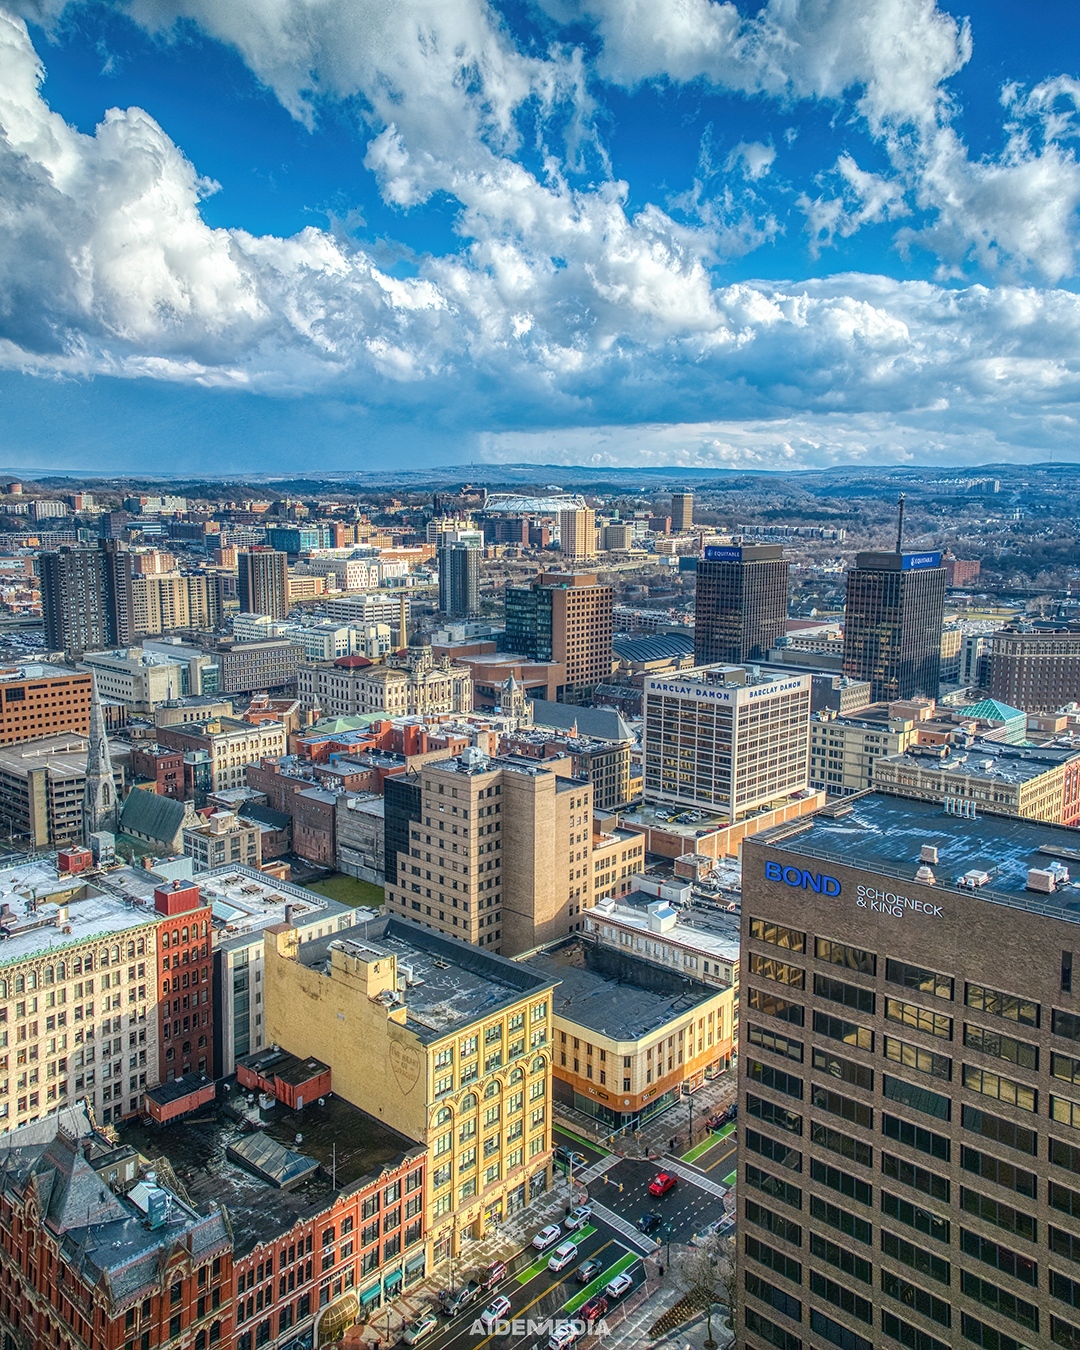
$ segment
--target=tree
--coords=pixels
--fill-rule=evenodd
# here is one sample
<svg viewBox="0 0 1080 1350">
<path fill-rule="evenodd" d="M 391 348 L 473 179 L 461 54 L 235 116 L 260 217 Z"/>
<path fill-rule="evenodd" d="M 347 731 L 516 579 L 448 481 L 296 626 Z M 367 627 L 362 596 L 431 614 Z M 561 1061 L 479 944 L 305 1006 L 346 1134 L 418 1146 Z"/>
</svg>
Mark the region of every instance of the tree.
<svg viewBox="0 0 1080 1350">
<path fill-rule="evenodd" d="M 676 1283 L 690 1299 L 706 1312 L 707 1324 L 706 1350 L 713 1350 L 717 1343 L 712 1334 L 712 1311 L 716 1303 L 728 1306 L 732 1326 L 735 1320 L 735 1303 L 737 1291 L 734 1248 L 730 1239 L 714 1235 L 703 1240 L 696 1246 L 688 1247 L 675 1263 L 673 1274 Z"/>
</svg>

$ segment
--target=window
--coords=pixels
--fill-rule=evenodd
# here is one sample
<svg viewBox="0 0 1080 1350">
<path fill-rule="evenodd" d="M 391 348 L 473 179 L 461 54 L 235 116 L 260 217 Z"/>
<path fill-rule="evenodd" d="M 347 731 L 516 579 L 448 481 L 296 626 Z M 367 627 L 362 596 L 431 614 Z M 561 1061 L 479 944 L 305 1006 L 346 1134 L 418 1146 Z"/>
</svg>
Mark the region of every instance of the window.
<svg viewBox="0 0 1080 1350">
<path fill-rule="evenodd" d="M 926 1249 L 924 1244 L 914 1243 L 883 1228 L 881 1232 L 881 1248 L 882 1252 L 912 1269 L 947 1286 L 951 1285 L 951 1265 L 949 1261 Z"/>
<path fill-rule="evenodd" d="M 1037 1132 L 965 1104 L 962 1109 L 962 1123 L 964 1128 L 1019 1151 L 1034 1156 L 1037 1152 Z"/>
<path fill-rule="evenodd" d="M 951 1102 L 949 1098 L 923 1087 L 883 1074 L 882 1079 L 882 1093 L 888 1099 L 941 1120 L 949 1121 L 951 1117 Z"/>
<path fill-rule="evenodd" d="M 843 1246 L 812 1231 L 809 1236 L 810 1251 L 815 1256 L 865 1284 L 872 1284 L 872 1267 L 871 1263 L 853 1252 L 847 1246 Z"/>
<path fill-rule="evenodd" d="M 766 1303 L 777 1311 L 797 1322 L 801 1321 L 802 1311 L 801 1302 L 778 1287 L 765 1280 L 754 1272 L 747 1270 L 744 1277 L 745 1287 L 750 1294 L 761 1301 Z"/>
<path fill-rule="evenodd" d="M 1049 1160 L 1056 1165 L 1080 1175 L 1080 1148 L 1052 1138 L 1049 1141 Z"/>
<path fill-rule="evenodd" d="M 1050 1206 L 1074 1217 L 1080 1218 L 1080 1192 L 1074 1191 L 1051 1180 L 1048 1184 L 1048 1202 Z"/>
<path fill-rule="evenodd" d="M 1080 1283 L 1058 1272 L 1051 1270 L 1049 1274 L 1051 1296 L 1080 1309 Z"/>
<path fill-rule="evenodd" d="M 932 1012 L 927 1009 L 888 997 L 886 1001 L 885 1015 L 887 1019 L 897 1022 L 911 1029 L 943 1039 L 952 1040 L 953 1019 L 946 1015 Z"/>
<path fill-rule="evenodd" d="M 872 1226 L 867 1220 L 811 1194 L 809 1198 L 809 1209 L 811 1217 L 867 1245 L 872 1245 Z"/>
<path fill-rule="evenodd" d="M 966 1170 L 994 1183 L 1032 1199 L 1036 1197 L 1036 1175 L 994 1156 L 963 1145 L 961 1151 L 961 1167 Z"/>
<path fill-rule="evenodd" d="M 882 1189 L 881 1196 L 881 1212 L 940 1242 L 948 1244 L 950 1240 L 950 1225 L 948 1220 L 943 1219 L 922 1207 Z"/>
<path fill-rule="evenodd" d="M 755 1201 L 745 1198 L 744 1205 L 744 1213 L 747 1220 L 796 1247 L 801 1246 L 802 1232 L 800 1225 L 776 1213 Z"/>
<path fill-rule="evenodd" d="M 796 1134 L 802 1135 L 802 1119 L 801 1115 L 749 1093 L 747 1099 L 747 1113 L 756 1117 L 764 1122 Z"/>
<path fill-rule="evenodd" d="M 811 1137 L 814 1143 L 866 1167 L 871 1167 L 873 1151 L 871 1146 L 830 1127 L 817 1122 L 811 1122 Z"/>
<path fill-rule="evenodd" d="M 866 1129 L 873 1129 L 873 1109 L 863 1103 L 816 1085 L 812 1085 L 812 1104 L 818 1108 L 839 1116 Z"/>
<path fill-rule="evenodd" d="M 749 1058 L 747 1062 L 747 1074 L 750 1079 L 764 1087 L 802 1100 L 803 1094 L 803 1080 L 772 1066 Z"/>
<path fill-rule="evenodd" d="M 815 1181 L 868 1206 L 872 1205 L 872 1188 L 870 1184 L 835 1167 L 824 1163 L 817 1159 L 811 1159 L 811 1177 Z"/>
<path fill-rule="evenodd" d="M 796 1209 L 802 1209 L 802 1194 L 801 1189 L 780 1178 L 773 1176 L 752 1164 L 746 1163 L 745 1168 L 745 1177 L 748 1185 L 769 1195 L 773 1198 Z"/>
<path fill-rule="evenodd" d="M 881 1310 L 881 1323 L 883 1334 L 914 1350 L 949 1350 L 948 1346 L 929 1334 L 902 1320 L 887 1310 Z"/>
<path fill-rule="evenodd" d="M 812 1332 L 843 1350 L 873 1350 L 872 1343 L 814 1309 L 810 1310 L 810 1324 Z"/>
<path fill-rule="evenodd" d="M 966 984 L 965 989 L 965 1002 L 968 1006 L 989 1014 L 995 1015 L 1029 1027 L 1038 1028 L 1040 1024 L 1040 1008 L 1038 1004 L 1029 1000 L 974 984 Z"/>
<path fill-rule="evenodd" d="M 1029 1258 L 973 1231 L 961 1228 L 961 1247 L 964 1253 L 1033 1287 L 1038 1286 L 1037 1263 Z"/>
<path fill-rule="evenodd" d="M 953 982 L 952 978 L 921 967 L 887 958 L 886 965 L 886 980 L 912 990 L 916 990 L 944 999 L 953 1000 Z"/>
<path fill-rule="evenodd" d="M 813 1067 L 847 1083 L 869 1091 L 873 1091 L 873 1070 L 856 1062 L 846 1059 L 827 1051 L 814 1047 L 812 1058 Z"/>
<path fill-rule="evenodd" d="M 1050 1099 L 1050 1113 L 1052 1120 L 1080 1129 L 1080 1103 L 1052 1095 Z"/>
<path fill-rule="evenodd" d="M 813 1015 L 813 1028 L 816 1033 L 872 1053 L 874 1048 L 874 1035 L 873 1031 L 856 1024 L 831 1015 L 815 1011 Z"/>
<path fill-rule="evenodd" d="M 992 1327 L 982 1323 L 967 1313 L 961 1315 L 961 1326 L 964 1339 L 987 1350 L 1029 1350 L 1029 1347 L 1000 1330 L 996 1325 Z M 1052 1328 L 1056 1319 L 1051 1318 Z"/>
<path fill-rule="evenodd" d="M 798 989 L 804 988 L 805 976 L 804 969 L 784 962 L 776 958 L 751 952 L 749 959 L 749 970 L 751 975 L 770 980 Z"/>
<path fill-rule="evenodd" d="M 747 1024 L 747 1040 L 751 1044 L 797 1062 L 802 1063 L 804 1048 L 802 1042 L 754 1024 Z"/>
<path fill-rule="evenodd" d="M 952 1060 L 948 1057 L 938 1054 L 926 1048 L 903 1041 L 891 1036 L 884 1036 L 883 1051 L 886 1058 L 915 1070 L 946 1081 L 951 1081 Z"/>
<path fill-rule="evenodd" d="M 799 1261 L 749 1235 L 745 1235 L 745 1248 L 747 1255 L 762 1265 L 796 1284 L 801 1284 L 802 1267 Z"/>
<path fill-rule="evenodd" d="M 750 988 L 747 992 L 747 1006 L 760 1013 L 778 1018 L 800 1027 L 804 1026 L 804 1009 L 801 1005 L 795 1004 L 762 990 Z"/>
<path fill-rule="evenodd" d="M 785 1141 L 775 1140 L 752 1129 L 745 1129 L 743 1142 L 746 1148 L 778 1164 L 796 1172 L 802 1172 L 802 1154 Z"/>
<path fill-rule="evenodd" d="M 814 991 L 817 996 L 825 998 L 864 1013 L 873 1014 L 875 1010 L 875 996 L 872 991 L 828 977 L 814 974 Z"/>
<path fill-rule="evenodd" d="M 997 1282 L 985 1279 L 965 1270 L 961 1270 L 961 1288 L 963 1293 L 999 1314 L 1010 1319 L 1035 1332 L 1039 1330 L 1038 1310 L 1033 1304 L 1000 1287 Z"/>
<path fill-rule="evenodd" d="M 1005 1060 L 1025 1069 L 1038 1070 L 1038 1047 L 1034 1045 L 988 1029 L 964 1023 L 964 1044 L 991 1056 Z M 1080 1061 L 1074 1061 L 1079 1065 Z"/>
<path fill-rule="evenodd" d="M 813 1294 L 833 1304 L 849 1314 L 871 1326 L 873 1319 L 871 1301 L 817 1271 L 810 1271 L 810 1289 Z"/>
<path fill-rule="evenodd" d="M 949 1179 L 890 1154 L 883 1152 L 881 1156 L 882 1174 L 945 1203 L 950 1203 L 950 1193 L 951 1187 Z"/>
<path fill-rule="evenodd" d="M 750 923 L 750 935 L 753 939 L 775 945 L 795 953 L 804 953 L 806 949 L 805 942 L 805 933 L 764 920 L 751 918 Z"/>
<path fill-rule="evenodd" d="M 799 1338 L 750 1307 L 746 1307 L 744 1314 L 746 1328 L 765 1341 L 781 1350 L 801 1350 L 802 1343 Z"/>
<path fill-rule="evenodd" d="M 1031 1215 L 1020 1211 L 998 1200 L 981 1194 L 966 1187 L 961 1187 L 960 1196 L 961 1209 L 982 1219 L 986 1222 L 1022 1237 L 1033 1243 L 1037 1240 L 1037 1222 Z"/>
<path fill-rule="evenodd" d="M 820 960 L 871 976 L 876 975 L 876 954 L 861 949 L 826 939 L 817 938 L 815 944 L 815 955 Z"/>
<path fill-rule="evenodd" d="M 890 1297 L 946 1328 L 951 1327 L 951 1307 L 946 1301 L 891 1272 L 883 1269 L 880 1274 L 882 1291 Z"/>
</svg>

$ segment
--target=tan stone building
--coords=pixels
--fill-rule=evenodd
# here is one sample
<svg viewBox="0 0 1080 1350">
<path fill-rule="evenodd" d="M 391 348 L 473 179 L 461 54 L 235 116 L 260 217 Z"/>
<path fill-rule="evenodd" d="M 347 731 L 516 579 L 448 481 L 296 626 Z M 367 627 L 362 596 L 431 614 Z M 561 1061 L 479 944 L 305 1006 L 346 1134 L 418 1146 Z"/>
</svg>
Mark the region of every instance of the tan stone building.
<svg viewBox="0 0 1080 1350">
<path fill-rule="evenodd" d="M 388 912 L 503 954 L 516 954 L 580 929 L 582 913 L 592 905 L 592 788 L 588 783 L 561 775 L 543 763 L 510 758 L 492 759 L 472 748 L 458 758 L 429 763 L 422 768 L 420 819 L 410 824 L 410 853 L 398 852 L 396 883 L 385 887 Z"/>
<path fill-rule="evenodd" d="M 242 820 L 233 812 L 222 810 L 214 812 L 205 822 L 183 829 L 183 852 L 194 860 L 194 872 L 199 873 L 232 864 L 249 866 L 257 871 L 260 865 L 260 828 Z"/>
<path fill-rule="evenodd" d="M 855 714 L 843 717 L 828 709 L 812 714 L 810 721 L 810 786 L 831 796 L 850 795 L 872 786 L 874 765 L 880 757 L 903 753 L 909 746 L 917 743 L 921 718 L 917 715 L 904 715 L 902 705 L 881 703 L 867 706 Z"/>
<path fill-rule="evenodd" d="M 578 561 L 587 560 L 596 557 L 596 526 L 595 511 L 585 508 L 560 511 L 559 515 L 561 550 L 568 559 Z"/>
<path fill-rule="evenodd" d="M 178 571 L 163 573 L 136 573 L 131 580 L 132 625 L 134 635 L 155 635 L 182 628 L 193 628 L 211 631 L 220 625 L 223 615 L 223 596 L 218 577 L 213 574 L 183 574 Z"/>
<path fill-rule="evenodd" d="M 205 751 L 210 755 L 212 767 L 212 791 L 245 786 L 245 767 L 265 759 L 283 756 L 287 751 L 285 725 L 281 722 L 265 722 L 258 725 L 232 717 L 215 717 L 206 720 L 158 727 L 157 738 L 160 744 L 184 752 Z"/>
<path fill-rule="evenodd" d="M 428 1148 L 429 1186 L 425 1222 L 435 1262 L 458 1252 L 462 1238 L 476 1238 L 544 1192 L 550 1183 L 551 1133 L 551 992 L 554 981 L 541 973 L 395 917 L 370 921 L 342 936 L 299 942 L 299 931 L 289 924 L 266 930 L 265 979 L 268 1039 L 301 1056 L 316 1054 L 331 1067 L 334 1092 Z"/>
<path fill-rule="evenodd" d="M 435 663 L 429 649 L 415 649 L 404 664 L 376 664 L 362 656 L 345 656 L 333 662 L 301 662 L 297 672 L 298 696 L 304 709 L 318 708 L 327 717 L 384 714 L 391 717 L 468 712 L 472 710 L 472 677 L 468 668 L 444 658 Z"/>
</svg>

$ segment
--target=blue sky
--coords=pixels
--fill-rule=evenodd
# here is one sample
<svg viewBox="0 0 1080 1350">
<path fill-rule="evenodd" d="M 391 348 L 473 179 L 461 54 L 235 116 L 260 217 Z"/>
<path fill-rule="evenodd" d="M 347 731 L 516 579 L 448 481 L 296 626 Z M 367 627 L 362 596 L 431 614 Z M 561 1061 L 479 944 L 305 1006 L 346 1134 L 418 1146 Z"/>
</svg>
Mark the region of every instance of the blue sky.
<svg viewBox="0 0 1080 1350">
<path fill-rule="evenodd" d="M 472 0 L 393 4 L 390 0 L 0 0 L 0 464 L 23 468 L 225 470 L 380 468 L 478 460 L 810 468 L 837 463 L 975 463 L 1080 458 L 1080 311 L 1078 271 L 1080 20 L 1075 4 L 1041 2 L 1036 24 L 1005 0 L 985 0 L 974 12 L 925 0 L 541 0 L 491 6 Z"/>
</svg>

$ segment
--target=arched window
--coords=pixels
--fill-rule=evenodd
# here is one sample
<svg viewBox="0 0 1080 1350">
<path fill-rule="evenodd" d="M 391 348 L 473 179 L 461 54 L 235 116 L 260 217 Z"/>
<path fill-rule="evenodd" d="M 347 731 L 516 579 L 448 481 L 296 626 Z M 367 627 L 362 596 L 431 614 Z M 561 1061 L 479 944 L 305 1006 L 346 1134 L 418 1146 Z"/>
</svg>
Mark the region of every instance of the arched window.
<svg viewBox="0 0 1080 1350">
<path fill-rule="evenodd" d="M 434 1123 L 437 1128 L 450 1122 L 452 1118 L 452 1113 L 450 1109 L 444 1105 L 436 1114 Z"/>
<path fill-rule="evenodd" d="M 57 964 L 56 971 L 56 978 L 58 982 L 62 982 L 67 978 L 66 963 L 62 961 Z"/>
<path fill-rule="evenodd" d="M 523 1070 L 519 1067 L 512 1070 L 509 1076 L 509 1080 L 510 1084 L 515 1084 L 523 1080 L 524 1076 Z"/>
<path fill-rule="evenodd" d="M 18 994 L 25 992 L 25 981 L 24 976 L 20 975 L 15 977 L 14 985 L 15 993 Z"/>
<path fill-rule="evenodd" d="M 545 1067 L 545 1061 L 542 1056 L 538 1056 L 532 1061 L 531 1068 L 531 1072 L 535 1073 L 543 1071 Z"/>
<path fill-rule="evenodd" d="M 492 1080 L 488 1085 L 485 1091 L 485 1099 L 489 1099 L 498 1095 L 500 1090 L 500 1085 L 497 1080 Z"/>
<path fill-rule="evenodd" d="M 463 1098 L 460 1109 L 462 1113 L 468 1112 L 476 1109 L 477 1105 L 477 1099 L 474 1093 L 469 1093 Z"/>
<path fill-rule="evenodd" d="M 8 998 L 8 986 L 6 980 L 0 980 L 0 998 Z"/>
<path fill-rule="evenodd" d="M 118 945 L 114 945 L 111 951 L 111 959 L 114 964 L 118 964 L 121 958 L 120 953 L 120 949 Z"/>
<path fill-rule="evenodd" d="M 28 990 L 35 990 L 38 986 L 38 981 L 36 972 L 32 971 L 26 976 Z"/>
<path fill-rule="evenodd" d="M 55 973 L 52 965 L 47 965 L 44 969 L 44 981 L 45 985 L 50 985 L 54 983 L 54 979 Z"/>
</svg>

